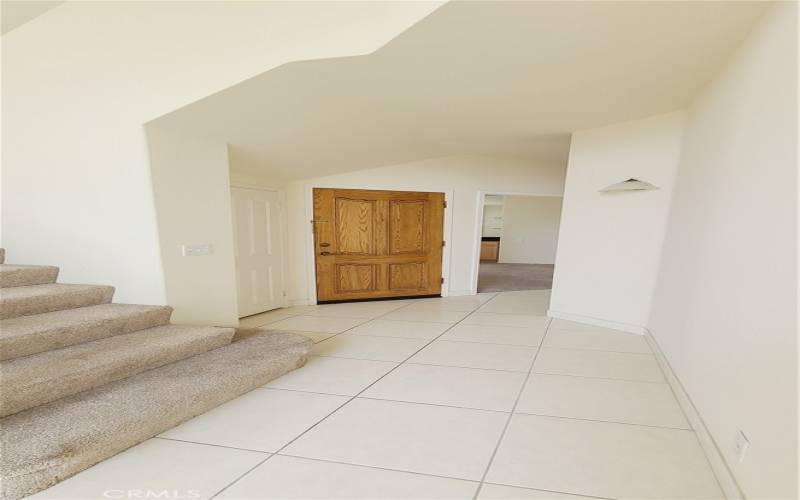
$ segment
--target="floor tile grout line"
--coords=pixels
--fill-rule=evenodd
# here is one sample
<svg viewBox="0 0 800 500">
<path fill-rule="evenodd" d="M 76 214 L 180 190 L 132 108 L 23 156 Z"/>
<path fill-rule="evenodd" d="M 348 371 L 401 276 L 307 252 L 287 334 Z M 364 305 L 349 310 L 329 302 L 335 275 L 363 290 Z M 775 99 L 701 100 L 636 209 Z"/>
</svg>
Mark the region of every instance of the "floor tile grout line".
<svg viewBox="0 0 800 500">
<path fill-rule="evenodd" d="M 533 371 L 530 375 L 538 375 L 558 377 L 566 377 L 586 379 L 590 379 L 636 383 L 651 384 L 668 385 L 667 381 L 660 381 L 638 380 L 617 378 L 603 377 L 559 373 L 539 372 Z"/>
<path fill-rule="evenodd" d="M 495 314 L 513 316 L 517 315 L 518 316 L 532 316 L 541 317 L 541 315 L 528 313 L 510 312 L 487 311 L 474 311 L 478 314 Z"/>
<path fill-rule="evenodd" d="M 155 436 L 150 439 L 158 439 L 167 441 L 171 441 L 204 446 L 209 446 L 219 448 L 241 451 L 258 453 L 266 455 L 274 454 L 274 452 L 244 448 L 234 446 L 222 445 L 210 443 L 180 439 L 160 436 Z"/>
<path fill-rule="evenodd" d="M 525 344 L 515 344 L 479 341 L 455 339 L 448 337 L 449 338 L 440 339 L 440 341 L 454 342 L 476 344 L 515 347 L 539 347 L 539 344 L 535 345 Z M 348 336 L 387 338 L 396 338 L 414 340 L 428 340 L 428 339 L 416 337 L 406 337 L 386 335 L 363 334 L 349 333 Z"/>
<path fill-rule="evenodd" d="M 427 366 L 433 366 L 455 368 L 459 368 L 494 371 L 509 373 L 528 373 L 527 369 L 523 370 L 506 370 L 480 367 L 457 365 L 449 365 L 430 363 L 425 363 L 413 361 L 400 361 L 394 360 L 390 361 L 368 358 L 360 358 L 340 356 L 314 354 L 315 357 L 324 357 L 340 359 L 358 360 L 378 362 L 388 362 L 402 364 L 422 365 Z M 535 346 L 525 346 L 533 349 L 538 350 Z M 423 349 L 431 343 L 421 347 L 420 350 Z M 413 353 L 412 356 L 417 354 L 419 350 Z"/>
<path fill-rule="evenodd" d="M 261 386 L 253 390 L 264 390 L 283 391 L 328 396 L 361 399 L 430 406 L 499 413 L 533 416 L 540 417 L 603 423 L 631 426 L 695 432 L 690 426 L 686 428 L 663 425 L 646 424 L 631 422 L 624 422 L 612 420 L 604 420 L 593 418 L 572 417 L 570 416 L 541 413 L 535 413 L 527 411 L 515 410 L 502 410 L 464 406 L 440 403 L 433 403 L 421 401 L 403 400 L 373 396 L 355 395 L 323 392 L 297 389 L 293 389 Z M 504 372 L 507 373 L 523 374 L 526 372 Z M 205 443 L 191 441 L 185 441 L 198 444 L 207 444 Z M 260 451 L 258 450 L 248 450 L 251 451 Z M 215 445 L 225 447 L 224 445 Z M 237 449 L 244 449 L 240 448 L 233 447 Z"/>
<path fill-rule="evenodd" d="M 406 364 L 428 366 L 433 366 L 449 368 L 459 368 L 479 370 L 484 370 L 496 372 L 508 373 L 527 374 L 529 370 L 507 370 L 490 368 L 469 366 L 457 365 L 448 365 L 432 363 L 426 363 L 414 361 L 410 361 Z M 538 352 L 538 348 L 534 347 L 532 349 Z M 533 353 L 535 356 L 536 352 Z"/>
<path fill-rule="evenodd" d="M 429 345 L 450 329 L 460 322 L 459 321 L 446 330 L 406 358 L 397 365 L 371 383 L 357 394 L 341 404 L 321 419 L 296 436 L 271 455 L 267 457 L 258 464 L 222 488 L 208 499 L 212 500 L 215 498 L 258 467 L 302 437 L 312 429 L 316 427 L 329 418 L 329 417 L 354 400 L 361 394 L 385 377 Z M 361 323 L 349 329 L 321 341 L 324 342 L 364 323 Z M 403 306 L 397 309 L 401 309 L 407 306 Z M 411 301 L 408 305 L 413 304 Z"/>
<path fill-rule="evenodd" d="M 516 410 L 512 412 L 515 415 L 522 415 L 547 418 L 553 418 L 578 421 L 602 423 L 617 425 L 623 425 L 639 427 L 662 429 L 688 432 L 695 432 L 690 428 L 683 428 L 670 426 L 666 426 L 628 422 L 624 422 L 575 417 L 564 416 L 560 415 L 552 415 L 537 413 L 533 413 Z"/>
<path fill-rule="evenodd" d="M 426 402 L 394 399 L 371 396 L 356 395 L 356 396 L 309 391 L 294 389 L 260 387 L 253 390 L 261 389 L 274 390 L 312 394 L 318 395 L 335 396 L 375 401 L 382 401 L 407 404 L 451 408 L 486 412 L 510 414 L 511 410 L 498 410 L 494 409 L 470 407 Z"/>
<path fill-rule="evenodd" d="M 620 378 L 606 377 L 599 377 L 584 375 L 574 375 L 565 373 L 547 372 L 543 372 L 533 371 L 532 373 L 536 375 L 564 376 L 579 378 L 593 379 L 606 380 L 614 380 L 626 382 L 640 382 L 645 383 L 664 384 L 668 383 L 666 381 L 650 380 L 640 380 Z"/>
<path fill-rule="evenodd" d="M 473 483 L 477 486 L 478 485 L 478 481 L 474 479 L 466 479 L 461 477 L 457 477 L 413 471 L 401 469 L 395 469 L 384 467 L 351 462 L 346 462 L 335 460 L 310 457 L 300 455 L 277 453 L 275 455 L 300 459 L 344 465 L 374 469 L 393 472 L 398 472 L 436 478 L 461 481 Z"/>
<path fill-rule="evenodd" d="M 484 484 L 502 486 L 526 490 L 540 491 L 542 492 L 563 494 L 576 496 L 580 497 L 584 497 L 589 499 L 602 500 L 619 500 L 611 497 L 605 497 L 599 496 L 589 495 L 582 493 L 553 490 L 538 488 L 534 488 L 527 486 L 522 486 L 496 482 L 485 482 L 481 484 Z"/>
<path fill-rule="evenodd" d="M 581 351 L 598 352 L 605 353 L 626 354 L 644 356 L 649 356 L 656 357 L 652 352 L 643 353 L 641 352 L 619 351 L 599 349 L 594 349 L 574 347 L 564 347 L 548 346 L 542 345 L 543 348 L 550 349 L 572 351 Z"/>
<path fill-rule="evenodd" d="M 488 475 L 490 469 L 509 427 L 523 393 L 529 382 L 536 361 L 541 351 L 541 346 L 535 353 L 525 380 L 518 393 L 509 416 L 498 438 L 495 448 L 490 456 L 478 487 L 472 500 L 477 500 L 479 496 Z M 542 338 L 542 346 L 548 334 L 549 328 L 550 320 Z"/>
</svg>

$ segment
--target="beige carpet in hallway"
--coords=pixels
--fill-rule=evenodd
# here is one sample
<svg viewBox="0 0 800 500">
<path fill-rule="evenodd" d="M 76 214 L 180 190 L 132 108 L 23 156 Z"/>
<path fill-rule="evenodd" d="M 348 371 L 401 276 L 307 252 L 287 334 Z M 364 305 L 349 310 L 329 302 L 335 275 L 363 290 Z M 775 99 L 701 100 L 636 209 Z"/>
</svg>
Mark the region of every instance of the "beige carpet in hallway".
<svg viewBox="0 0 800 500">
<path fill-rule="evenodd" d="M 492 292 L 551 289 L 552 284 L 554 265 L 538 264 L 520 264 L 481 262 L 479 269 L 478 292 Z"/>
</svg>

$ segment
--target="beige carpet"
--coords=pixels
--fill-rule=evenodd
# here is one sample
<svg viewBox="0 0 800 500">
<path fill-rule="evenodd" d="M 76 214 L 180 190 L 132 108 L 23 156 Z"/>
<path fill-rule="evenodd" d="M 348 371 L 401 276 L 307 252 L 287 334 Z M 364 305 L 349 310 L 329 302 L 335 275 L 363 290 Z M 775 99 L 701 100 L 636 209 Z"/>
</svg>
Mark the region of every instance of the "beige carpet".
<svg viewBox="0 0 800 500">
<path fill-rule="evenodd" d="M 543 264 L 519 264 L 497 263 L 480 263 L 479 271 L 478 292 L 494 292 L 528 290 L 539 290 L 552 288 L 552 283 L 554 266 Z"/>
</svg>

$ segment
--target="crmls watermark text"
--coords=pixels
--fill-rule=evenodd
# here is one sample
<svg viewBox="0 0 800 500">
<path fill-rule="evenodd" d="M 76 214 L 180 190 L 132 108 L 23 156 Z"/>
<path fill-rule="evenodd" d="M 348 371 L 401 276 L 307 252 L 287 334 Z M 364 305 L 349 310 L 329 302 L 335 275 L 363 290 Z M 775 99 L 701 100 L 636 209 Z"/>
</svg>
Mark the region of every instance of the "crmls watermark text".
<svg viewBox="0 0 800 500">
<path fill-rule="evenodd" d="M 111 489 L 103 492 L 103 497 L 111 499 L 167 499 L 171 500 L 192 499 L 202 498 L 199 490 L 161 490 L 139 489 Z"/>
</svg>

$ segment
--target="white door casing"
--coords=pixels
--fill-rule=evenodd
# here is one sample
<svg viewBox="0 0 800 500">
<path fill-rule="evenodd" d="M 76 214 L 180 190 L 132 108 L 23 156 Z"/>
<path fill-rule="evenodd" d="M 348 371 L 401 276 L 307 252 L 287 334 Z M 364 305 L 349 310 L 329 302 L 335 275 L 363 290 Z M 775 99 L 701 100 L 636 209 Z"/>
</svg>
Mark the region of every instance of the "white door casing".
<svg viewBox="0 0 800 500">
<path fill-rule="evenodd" d="M 232 187 L 233 222 L 238 294 L 239 318 L 285 306 L 283 280 L 283 250 L 281 224 L 282 192 Z"/>
</svg>

